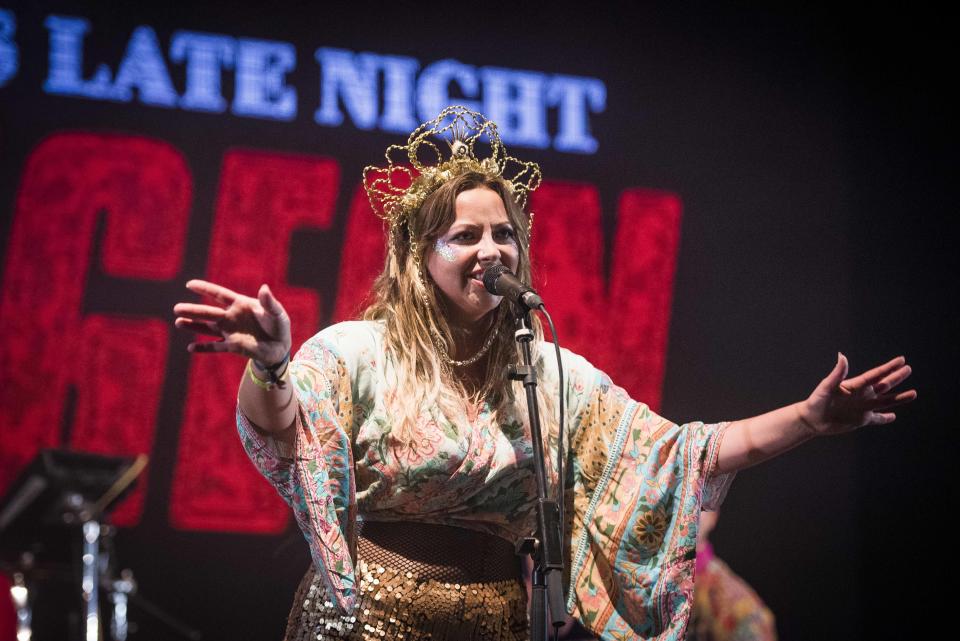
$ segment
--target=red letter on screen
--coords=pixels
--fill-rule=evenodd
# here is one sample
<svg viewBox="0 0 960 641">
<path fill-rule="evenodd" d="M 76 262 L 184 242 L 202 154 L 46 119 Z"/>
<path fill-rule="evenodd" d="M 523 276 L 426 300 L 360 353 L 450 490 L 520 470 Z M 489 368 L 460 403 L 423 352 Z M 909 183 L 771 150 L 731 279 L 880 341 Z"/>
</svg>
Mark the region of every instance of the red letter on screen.
<svg viewBox="0 0 960 641">
<path fill-rule="evenodd" d="M 152 447 L 168 342 L 168 330 L 164 320 L 81 313 L 91 261 L 99 259 L 102 271 L 109 276 L 146 280 L 167 280 L 176 276 L 181 264 L 191 197 L 191 180 L 182 156 L 166 143 L 140 137 L 72 133 L 54 135 L 38 145 L 27 160 L 17 199 L 0 296 L 0 412 L 0 493 L 42 447 L 63 447 L 114 455 L 149 453 Z M 139 521 L 147 479 L 142 475 L 138 489 L 114 513 L 115 522 L 126 526 Z M 76 407 L 69 443 L 59 442 L 70 387 L 76 390 Z M 101 256 L 91 255 L 100 214 L 106 216 Z"/>
<path fill-rule="evenodd" d="M 335 322 L 357 318 L 362 312 L 366 305 L 373 301 L 370 296 L 374 280 L 384 267 L 386 234 L 384 221 L 373 213 L 365 190 L 361 184 L 357 187 L 351 202 L 342 250 L 337 292 L 338 292 L 333 320 Z"/>
<path fill-rule="evenodd" d="M 609 374 L 613 381 L 655 410 L 659 407 L 665 365 L 670 311 L 680 231 L 681 203 L 675 194 L 639 188 L 628 189 L 621 194 L 610 271 L 609 287 L 605 286 L 603 258 L 604 246 L 599 196 L 593 185 L 551 182 L 547 181 L 531 197 L 531 210 L 536 212 L 531 245 L 535 270 L 534 279 L 555 321 L 562 345 L 585 356 L 595 365 Z"/>
<path fill-rule="evenodd" d="M 216 207 L 206 279 L 252 296 L 267 281 L 292 318 L 294 347 L 298 346 L 318 329 L 321 313 L 319 296 L 314 292 L 285 285 L 291 234 L 298 228 L 328 228 L 332 224 L 339 180 L 339 166 L 334 159 L 243 151 L 232 151 L 225 155 Z M 284 530 L 290 512 L 276 493 L 248 461 L 236 433 L 235 414 L 237 388 L 246 362 L 233 355 L 198 354 L 192 358 L 188 376 L 188 391 L 176 465 L 170 512 L 173 525 L 182 529 L 274 533 Z"/>
</svg>

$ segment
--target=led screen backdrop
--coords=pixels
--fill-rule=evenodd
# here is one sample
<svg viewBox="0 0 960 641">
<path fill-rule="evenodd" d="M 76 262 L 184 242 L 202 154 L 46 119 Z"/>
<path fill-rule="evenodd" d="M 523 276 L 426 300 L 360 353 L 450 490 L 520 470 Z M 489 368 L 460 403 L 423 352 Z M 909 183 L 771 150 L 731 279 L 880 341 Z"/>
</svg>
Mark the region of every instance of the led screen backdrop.
<svg viewBox="0 0 960 641">
<path fill-rule="evenodd" d="M 933 124 L 909 111 L 903 92 L 878 80 L 893 62 L 871 57 L 882 48 L 869 37 L 819 25 L 816 16 L 716 10 L 692 17 L 645 8 L 586 18 L 579 12 L 499 14 L 493 7 L 451 12 L 244 6 L 224 3 L 190 6 L 63 3 L 0 6 L 0 132 L 3 265 L 0 274 L 0 494 L 43 446 L 151 457 L 139 486 L 116 512 L 119 558 L 136 573 L 142 596 L 208 639 L 277 637 L 307 553 L 286 507 L 245 459 L 232 422 L 241 359 L 188 356 L 186 336 L 173 332 L 171 310 L 188 278 L 203 277 L 249 293 L 267 281 L 292 314 L 296 344 L 330 323 L 356 316 L 383 258 L 383 229 L 361 190 L 361 170 L 447 104 L 466 104 L 497 121 L 510 154 L 540 162 L 546 180 L 532 198 L 535 284 L 549 304 L 564 345 L 586 356 L 637 397 L 674 420 L 738 418 L 802 398 L 829 368 L 839 348 L 862 366 L 919 344 L 902 310 L 937 287 L 924 268 L 908 263 L 913 282 L 882 258 L 950 235 L 902 228 L 905 192 L 892 188 L 884 158 L 939 168 Z M 903 458 L 897 430 L 915 435 L 920 410 L 908 410 L 900 427 L 814 445 L 740 476 L 717 533 L 719 550 L 761 593 L 777 614 L 782 638 L 855 638 L 875 631 L 873 569 L 888 538 L 886 491 L 910 493 L 876 466 L 923 466 L 924 443 Z M 176 638 L 174 627 L 135 607 L 140 639 Z M 935 204 L 937 176 L 916 173 L 914 188 Z"/>
</svg>

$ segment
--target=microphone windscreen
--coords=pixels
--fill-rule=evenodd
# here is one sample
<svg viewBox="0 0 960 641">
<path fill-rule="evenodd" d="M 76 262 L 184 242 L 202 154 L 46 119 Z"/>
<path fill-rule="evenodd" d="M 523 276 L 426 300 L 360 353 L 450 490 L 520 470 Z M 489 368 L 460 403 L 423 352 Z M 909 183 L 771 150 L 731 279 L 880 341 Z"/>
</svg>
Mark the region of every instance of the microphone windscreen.
<svg viewBox="0 0 960 641">
<path fill-rule="evenodd" d="M 501 275 L 505 273 L 510 273 L 510 270 L 504 264 L 497 264 L 489 267 L 483 273 L 482 279 L 485 289 L 492 294 L 501 295 L 503 294 L 496 291 L 496 282 Z"/>
</svg>

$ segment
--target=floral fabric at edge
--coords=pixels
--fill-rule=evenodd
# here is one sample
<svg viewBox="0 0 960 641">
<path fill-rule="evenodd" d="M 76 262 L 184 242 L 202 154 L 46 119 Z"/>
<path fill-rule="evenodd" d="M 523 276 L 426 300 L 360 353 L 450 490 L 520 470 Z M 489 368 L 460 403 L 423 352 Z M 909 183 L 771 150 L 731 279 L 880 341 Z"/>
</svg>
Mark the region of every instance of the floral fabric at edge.
<svg viewBox="0 0 960 641">
<path fill-rule="evenodd" d="M 706 555 L 701 553 L 697 563 L 697 573 L 691 622 L 687 641 L 777 641 L 777 636 L 774 616 L 757 594 L 743 579 L 733 572 L 725 562 L 714 556 L 711 548 Z"/>
<path fill-rule="evenodd" d="M 512 541 L 532 531 L 535 489 L 529 431 L 519 407 L 506 408 L 497 419 L 486 406 L 472 424 L 463 416 L 446 418 L 435 408 L 424 412 L 416 429 L 415 449 L 391 442 L 390 394 L 398 385 L 382 345 L 383 327 L 380 323 L 355 321 L 332 325 L 305 343 L 290 366 L 290 377 L 300 404 L 295 447 L 291 453 L 259 434 L 238 410 L 238 427 L 247 455 L 293 510 L 331 599 L 344 611 L 352 611 L 357 598 L 352 549 L 357 518 L 379 521 L 413 520 L 481 530 Z M 569 459 L 566 503 L 568 519 L 568 606 L 592 632 L 604 638 L 682 639 L 691 607 L 697 521 L 702 505 L 717 509 L 733 475 L 711 477 L 725 424 L 671 424 L 631 398 L 582 357 L 563 350 Z M 541 350 L 541 389 L 555 396 L 559 381 L 552 349 Z M 556 431 L 546 440 L 555 461 Z"/>
</svg>

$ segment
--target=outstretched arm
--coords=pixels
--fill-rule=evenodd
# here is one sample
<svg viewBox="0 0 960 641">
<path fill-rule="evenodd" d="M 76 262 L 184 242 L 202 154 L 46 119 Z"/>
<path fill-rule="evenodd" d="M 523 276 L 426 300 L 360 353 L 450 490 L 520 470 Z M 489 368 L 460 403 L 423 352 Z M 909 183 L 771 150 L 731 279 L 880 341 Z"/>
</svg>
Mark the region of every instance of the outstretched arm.
<svg viewBox="0 0 960 641">
<path fill-rule="evenodd" d="M 194 341 L 187 346 L 192 353 L 236 353 L 264 366 L 279 363 L 289 354 L 292 345 L 289 316 L 266 284 L 262 285 L 256 298 L 245 296 L 219 285 L 201 280 L 191 280 L 185 285 L 193 292 L 212 299 L 217 305 L 178 303 L 174 308 L 176 327 L 220 339 L 215 341 Z M 292 426 L 296 418 L 297 404 L 291 385 L 268 386 L 267 375 L 258 368 L 248 367 L 242 379 L 239 392 L 239 406 L 245 416 L 259 428 L 279 439 L 290 442 L 293 436 Z"/>
<path fill-rule="evenodd" d="M 917 396 L 916 390 L 897 392 L 891 391 L 911 375 L 911 369 L 903 357 L 897 357 L 856 377 L 847 379 L 848 362 L 845 356 L 838 354 L 837 364 L 806 400 L 786 406 L 765 414 L 731 423 L 723 437 L 718 456 L 717 473 L 727 473 L 743 469 L 774 457 L 814 437 L 845 433 L 870 424 L 885 424 L 894 421 L 896 417 L 890 409 L 914 400 Z"/>
</svg>

